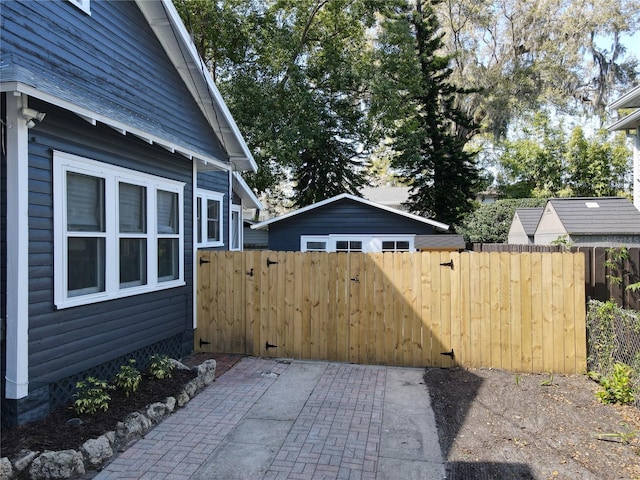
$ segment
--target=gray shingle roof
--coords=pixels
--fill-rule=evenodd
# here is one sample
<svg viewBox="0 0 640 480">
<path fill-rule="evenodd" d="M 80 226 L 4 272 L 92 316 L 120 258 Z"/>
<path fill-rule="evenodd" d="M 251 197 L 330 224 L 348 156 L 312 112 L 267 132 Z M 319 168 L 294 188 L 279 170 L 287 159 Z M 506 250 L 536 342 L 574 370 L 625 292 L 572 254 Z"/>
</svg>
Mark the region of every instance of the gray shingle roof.
<svg viewBox="0 0 640 480">
<path fill-rule="evenodd" d="M 551 199 L 549 201 L 555 210 L 561 222 L 569 234 L 640 234 L 640 213 L 628 199 L 616 197 L 601 197 L 599 198 L 573 198 Z"/>
<path fill-rule="evenodd" d="M 436 234 L 432 235 L 417 235 L 415 238 L 415 248 L 447 248 L 464 249 L 465 247 L 464 237 L 462 235 L 452 234 Z"/>
<path fill-rule="evenodd" d="M 526 234 L 531 236 L 535 234 L 536 228 L 544 210 L 544 207 L 534 207 L 530 208 L 517 208 L 516 213 L 524 229 Z"/>
</svg>

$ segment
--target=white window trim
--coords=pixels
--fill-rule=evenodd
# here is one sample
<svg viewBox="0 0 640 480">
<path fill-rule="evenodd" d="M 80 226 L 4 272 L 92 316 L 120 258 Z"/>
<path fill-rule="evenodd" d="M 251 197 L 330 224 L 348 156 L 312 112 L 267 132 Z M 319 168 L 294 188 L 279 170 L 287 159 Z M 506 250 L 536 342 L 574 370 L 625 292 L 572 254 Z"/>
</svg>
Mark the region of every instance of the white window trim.
<svg viewBox="0 0 640 480">
<path fill-rule="evenodd" d="M 183 222 L 184 200 L 184 183 L 115 166 L 59 151 L 54 151 L 53 158 L 54 226 L 54 303 L 58 309 L 94 303 L 176 287 L 185 285 L 184 276 L 184 226 Z M 69 235 L 66 229 L 67 221 L 66 175 L 68 171 L 103 178 L 105 182 L 105 222 L 106 226 L 105 241 L 105 291 L 77 296 L 69 296 L 67 290 L 67 239 Z M 117 192 L 118 181 L 147 187 L 147 276 L 147 284 L 138 286 L 121 287 L 119 280 L 119 235 L 118 228 L 119 202 Z M 174 236 L 178 239 L 178 278 L 170 281 L 160 281 L 157 276 L 157 240 L 168 236 L 157 232 L 156 201 L 158 189 L 178 194 L 178 219 L 179 233 Z"/>
<path fill-rule="evenodd" d="M 243 251 L 243 218 L 242 205 L 232 204 L 229 213 L 229 229 L 230 233 L 229 238 L 229 250 L 236 251 Z M 233 214 L 234 212 L 238 214 L 239 221 L 238 228 L 238 240 L 239 244 L 238 248 L 234 248 L 232 238 L 233 234 L 232 230 L 234 226 L 233 223 Z"/>
<path fill-rule="evenodd" d="M 336 252 L 336 245 L 338 241 L 362 241 L 362 252 L 367 253 L 373 253 L 382 252 L 382 241 L 404 241 L 409 243 L 409 252 L 415 252 L 415 235 L 411 234 L 410 235 L 402 234 L 397 235 L 391 234 L 372 234 L 368 235 L 358 234 L 331 234 L 327 235 L 301 235 L 300 240 L 300 250 L 304 252 L 308 251 L 307 246 L 308 242 L 318 241 L 322 241 L 326 242 L 327 248 L 327 252 Z"/>
<path fill-rule="evenodd" d="M 224 246 L 224 218 L 223 214 L 224 210 L 224 193 L 198 189 L 196 193 L 196 202 L 201 201 L 202 205 L 201 213 L 203 216 L 202 220 L 197 218 L 197 202 L 194 211 L 194 217 L 197 224 L 196 227 L 196 235 L 197 233 L 197 228 L 201 228 L 200 232 L 202 241 L 198 242 L 196 237 L 196 241 L 197 247 L 205 248 L 210 247 L 220 247 Z M 220 239 L 216 241 L 208 241 L 207 236 L 207 229 L 208 219 L 206 216 L 206 204 L 207 200 L 211 200 L 218 201 L 220 205 L 218 218 L 220 223 Z"/>
<path fill-rule="evenodd" d="M 69 2 L 84 12 L 89 15 L 91 15 L 90 4 L 90 0 L 68 0 Z"/>
</svg>

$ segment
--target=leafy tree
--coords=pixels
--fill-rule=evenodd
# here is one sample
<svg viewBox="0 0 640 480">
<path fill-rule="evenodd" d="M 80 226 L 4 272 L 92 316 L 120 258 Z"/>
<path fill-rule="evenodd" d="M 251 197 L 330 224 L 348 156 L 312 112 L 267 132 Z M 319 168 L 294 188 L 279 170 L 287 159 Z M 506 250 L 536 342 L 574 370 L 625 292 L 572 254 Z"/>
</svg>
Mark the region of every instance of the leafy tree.
<svg viewBox="0 0 640 480">
<path fill-rule="evenodd" d="M 469 115 L 482 125 L 482 130 L 498 138 L 505 136 L 512 121 L 526 112 L 535 111 L 542 106 L 551 105 L 562 113 L 579 113 L 585 111 L 605 119 L 606 115 L 605 107 L 611 98 L 635 83 L 638 71 L 638 52 L 626 52 L 622 43 L 623 35 L 632 35 L 637 31 L 640 18 L 640 0 L 445 0 L 437 7 L 445 34 L 444 40 L 447 51 L 454 56 L 452 79 L 459 85 L 474 85 L 482 88 L 480 92 L 465 97 L 464 108 Z"/>
<path fill-rule="evenodd" d="M 296 205 L 301 206 L 344 192 L 358 194 L 358 188 L 365 183 L 366 167 L 364 160 L 373 144 L 367 110 L 363 107 L 372 65 L 366 32 L 375 22 L 374 14 L 381 0 L 228 0 L 217 2 L 201 0 L 180 0 L 180 10 L 188 25 L 195 30 L 196 45 L 215 75 L 216 81 L 248 143 L 260 168 L 258 174 L 247 178 L 258 191 L 273 197 L 280 193 L 279 184 L 282 179 L 293 181 L 293 200 Z"/>
<path fill-rule="evenodd" d="M 400 2 L 395 8 L 387 12 L 381 23 L 381 29 L 378 35 L 378 60 L 380 69 L 373 100 L 373 110 L 393 141 L 390 146 L 396 152 L 392 164 L 396 168 L 401 179 L 411 187 L 408 205 L 411 210 L 446 223 L 454 224 L 473 208 L 472 200 L 479 176 L 475 164 L 474 155 L 463 148 L 473 129 L 472 123 L 456 106 L 456 95 L 464 92 L 449 82 L 451 57 L 438 55 L 443 44 L 434 7 L 437 1 L 416 0 L 410 3 Z"/>
<path fill-rule="evenodd" d="M 523 198 L 519 199 L 506 199 L 498 200 L 493 203 L 481 205 L 478 209 L 466 217 L 464 221 L 456 229 L 460 234 L 464 235 L 466 241 L 472 243 L 503 243 L 507 241 L 510 226 L 517 208 L 521 208 L 540 207 L 545 205 L 547 199 L 535 198 Z"/>
</svg>

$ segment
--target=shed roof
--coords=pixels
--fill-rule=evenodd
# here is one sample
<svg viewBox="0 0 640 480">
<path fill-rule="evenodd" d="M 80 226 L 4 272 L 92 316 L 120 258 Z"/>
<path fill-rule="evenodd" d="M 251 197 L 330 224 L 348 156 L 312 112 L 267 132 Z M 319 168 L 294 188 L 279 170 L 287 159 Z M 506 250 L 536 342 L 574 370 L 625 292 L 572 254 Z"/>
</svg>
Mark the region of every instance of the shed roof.
<svg viewBox="0 0 640 480">
<path fill-rule="evenodd" d="M 581 197 L 579 198 L 571 198 L 551 199 L 547 202 L 552 206 L 568 234 L 598 235 L 603 234 L 640 234 L 640 213 L 628 199 L 619 197 Z"/>
<path fill-rule="evenodd" d="M 284 220 L 341 200 L 346 199 L 354 202 L 358 202 L 372 207 L 430 225 L 434 227 L 445 231 L 449 229 L 448 225 L 440 222 L 389 207 L 349 194 L 344 193 L 325 200 L 309 205 L 280 216 L 252 225 L 251 229 L 259 229 L 276 222 Z"/>
<path fill-rule="evenodd" d="M 541 217 L 543 213 L 544 209 L 543 207 L 536 207 L 526 208 L 517 208 L 515 214 L 518 218 L 524 230 L 527 235 L 534 235 L 536 228 Z"/>
<path fill-rule="evenodd" d="M 460 249 L 464 249 L 466 245 L 463 236 L 458 234 L 436 234 L 434 235 L 416 235 L 415 240 L 415 247 L 419 249 L 422 248 L 427 249 L 449 248 Z"/>
</svg>

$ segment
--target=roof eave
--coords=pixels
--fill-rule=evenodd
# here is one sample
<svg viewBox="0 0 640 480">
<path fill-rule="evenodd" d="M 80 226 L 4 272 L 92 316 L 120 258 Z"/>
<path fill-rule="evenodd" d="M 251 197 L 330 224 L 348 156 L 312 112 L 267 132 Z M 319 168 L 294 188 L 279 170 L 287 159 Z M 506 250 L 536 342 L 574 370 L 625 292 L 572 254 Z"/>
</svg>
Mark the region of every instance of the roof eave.
<svg viewBox="0 0 640 480">
<path fill-rule="evenodd" d="M 176 9 L 171 0 L 135 0 L 138 6 L 165 49 L 169 57 L 211 126 L 229 155 L 229 159 L 235 170 L 256 172 L 258 167 L 228 108 L 199 55 Z M 212 102 L 204 101 L 211 98 Z"/>
<path fill-rule="evenodd" d="M 610 131 L 622 131 L 637 130 L 640 126 L 640 109 L 639 109 L 620 119 L 614 123 L 605 127 Z"/>
<path fill-rule="evenodd" d="M 610 110 L 616 110 L 622 108 L 635 108 L 640 107 L 640 84 L 635 87 L 627 92 L 606 107 Z"/>
<path fill-rule="evenodd" d="M 243 201 L 243 207 L 250 208 L 254 208 L 260 210 L 264 209 L 263 205 L 246 182 L 238 172 L 233 172 L 233 189 Z"/>
</svg>

